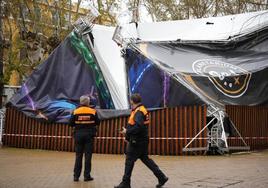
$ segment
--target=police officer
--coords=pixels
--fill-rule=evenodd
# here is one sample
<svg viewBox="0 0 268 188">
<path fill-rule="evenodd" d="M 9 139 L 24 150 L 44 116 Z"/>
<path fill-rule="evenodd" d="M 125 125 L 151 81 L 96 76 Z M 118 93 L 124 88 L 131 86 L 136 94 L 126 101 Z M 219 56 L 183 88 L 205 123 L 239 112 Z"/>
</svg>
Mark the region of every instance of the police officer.
<svg viewBox="0 0 268 188">
<path fill-rule="evenodd" d="M 158 188 L 162 187 L 168 180 L 168 178 L 159 168 L 153 160 L 148 157 L 148 146 L 149 140 L 148 133 L 149 119 L 149 115 L 147 109 L 142 105 L 141 100 L 141 96 L 138 94 L 133 94 L 131 97 L 131 101 L 132 111 L 128 121 L 127 127 L 123 129 L 121 133 L 124 133 L 127 141 L 128 141 L 127 148 L 125 164 L 125 168 L 124 175 L 120 184 L 113 188 L 130 188 L 132 171 L 136 160 L 139 159 L 151 170 L 158 179 L 158 184 L 155 186 Z"/>
<path fill-rule="evenodd" d="M 84 181 L 91 181 L 94 179 L 93 178 L 90 173 L 91 173 L 91 163 L 93 147 L 93 143 L 95 135 L 96 135 L 97 127 L 95 127 L 99 125 L 99 119 L 97 113 L 95 109 L 89 107 L 90 102 L 90 98 L 87 96 L 81 96 L 80 99 L 80 106 L 73 111 L 69 124 L 70 126 L 74 127 L 74 132 L 75 146 L 76 156 L 74 170 L 74 181 L 79 181 L 80 173 L 81 175 L 83 153 L 84 154 L 85 152 L 85 158 L 84 177 Z"/>
</svg>

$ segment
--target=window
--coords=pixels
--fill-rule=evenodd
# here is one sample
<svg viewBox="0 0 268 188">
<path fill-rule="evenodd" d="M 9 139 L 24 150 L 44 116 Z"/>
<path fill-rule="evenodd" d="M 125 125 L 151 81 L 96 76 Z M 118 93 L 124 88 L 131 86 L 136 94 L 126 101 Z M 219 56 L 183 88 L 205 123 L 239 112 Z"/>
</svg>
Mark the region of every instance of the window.
<svg viewBox="0 0 268 188">
<path fill-rule="evenodd" d="M 60 13 L 56 10 L 55 10 L 51 12 L 52 14 L 52 24 L 56 26 L 60 25 L 59 24 L 60 19 L 59 14 Z"/>
</svg>

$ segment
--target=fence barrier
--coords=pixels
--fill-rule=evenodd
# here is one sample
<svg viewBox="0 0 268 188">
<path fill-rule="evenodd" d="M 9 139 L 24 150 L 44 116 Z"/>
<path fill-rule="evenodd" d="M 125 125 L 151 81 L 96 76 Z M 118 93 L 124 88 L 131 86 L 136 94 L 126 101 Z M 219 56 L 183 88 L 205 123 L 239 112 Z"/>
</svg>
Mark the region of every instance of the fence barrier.
<svg viewBox="0 0 268 188">
<path fill-rule="evenodd" d="M 250 146 L 251 150 L 266 149 L 268 149 L 268 107 L 260 106 L 226 106 L 226 111 L 230 118 L 245 140 L 248 145 Z M 229 140 L 230 144 L 235 145 L 243 145 L 241 140 L 236 137 L 230 137 Z"/>
<path fill-rule="evenodd" d="M 182 149 L 206 124 L 206 106 L 187 106 L 183 107 L 167 108 L 150 112 L 151 125 L 149 127 L 150 144 L 149 145 L 149 154 L 156 155 L 179 155 L 183 154 L 188 155 L 193 153 L 186 152 L 182 153 Z M 72 136 L 72 130 L 68 125 L 64 124 L 39 122 L 35 119 L 27 117 L 21 112 L 10 106 L 6 111 L 5 124 L 3 138 L 3 144 L 11 147 L 65 151 L 74 151 L 74 142 Z M 268 108 L 262 107 L 226 106 L 226 110 L 230 118 L 234 123 L 252 150 L 259 149 L 264 149 L 268 148 Z M 123 136 L 117 131 L 127 124 L 127 117 L 121 117 L 102 121 L 95 139 L 94 148 L 94 153 L 113 154 L 120 154 L 124 153 L 126 143 Z M 191 147 L 206 147 L 207 137 L 207 132 L 205 131 L 191 145 Z M 238 137 L 228 137 L 229 146 L 238 146 L 243 144 Z M 196 153 L 201 155 L 201 151 Z"/>
<path fill-rule="evenodd" d="M 149 145 L 149 153 L 159 155 L 178 155 L 182 154 L 182 149 L 186 144 L 206 123 L 206 106 L 188 106 L 186 107 L 167 108 L 150 112 L 151 125 L 149 127 L 150 144 Z M 4 145 L 13 147 L 37 149 L 42 149 L 64 151 L 74 151 L 74 145 L 71 128 L 65 124 L 51 124 L 38 121 L 37 120 L 26 116 L 14 108 L 11 107 L 6 110 L 6 121 L 4 139 Z M 101 121 L 97 136 L 95 139 L 94 152 L 98 153 L 113 154 L 120 154 L 124 153 L 125 145 L 124 137 L 117 131 L 127 124 L 127 117 L 121 117 L 117 118 Z M 203 147 L 206 145 L 205 132 L 195 144 L 197 146 Z"/>
</svg>

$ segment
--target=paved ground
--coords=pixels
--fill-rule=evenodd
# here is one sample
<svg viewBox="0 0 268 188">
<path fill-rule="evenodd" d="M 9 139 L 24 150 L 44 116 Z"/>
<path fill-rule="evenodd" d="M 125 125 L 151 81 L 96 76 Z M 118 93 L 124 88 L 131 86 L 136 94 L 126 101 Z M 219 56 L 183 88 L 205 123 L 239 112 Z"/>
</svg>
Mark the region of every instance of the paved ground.
<svg viewBox="0 0 268 188">
<path fill-rule="evenodd" d="M 72 182 L 72 171 L 74 160 L 74 153 L 34 150 L 7 148 L 2 148 L 0 151 L 0 188 L 85 188 L 111 188 L 116 184 L 120 182 L 123 171 L 124 159 L 124 155 L 106 155 L 94 154 L 93 159 L 93 170 L 92 174 L 95 179 L 93 182 L 85 182 L 81 181 L 77 182 Z M 201 187 L 212 188 L 216 187 L 245 188 L 268 188 L 268 150 L 262 152 L 254 153 L 234 154 L 230 156 L 151 156 L 169 177 L 170 179 L 165 188 L 181 188 Z M 153 188 L 157 182 L 156 178 L 152 174 L 139 160 L 134 169 L 132 184 L 132 188 Z"/>
</svg>

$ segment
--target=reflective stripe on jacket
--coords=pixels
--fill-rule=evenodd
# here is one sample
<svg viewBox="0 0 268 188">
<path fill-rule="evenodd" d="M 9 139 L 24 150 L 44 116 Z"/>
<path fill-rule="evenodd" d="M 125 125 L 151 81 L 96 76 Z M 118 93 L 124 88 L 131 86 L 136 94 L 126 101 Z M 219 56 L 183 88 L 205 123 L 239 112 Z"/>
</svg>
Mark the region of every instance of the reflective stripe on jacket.
<svg viewBox="0 0 268 188">
<path fill-rule="evenodd" d="M 150 121 L 149 120 L 149 114 L 146 108 L 142 105 L 136 108 L 136 109 L 131 112 L 128 122 L 129 125 L 134 126 L 135 124 L 135 119 L 134 121 L 135 115 L 138 111 L 139 111 L 143 113 L 144 117 L 144 125 L 149 125 Z"/>
<path fill-rule="evenodd" d="M 73 115 L 73 122 L 75 127 L 78 128 L 91 128 L 96 126 L 96 122 L 98 125 L 96 114 L 96 110 L 86 106 L 81 106 L 74 110 Z"/>
</svg>

